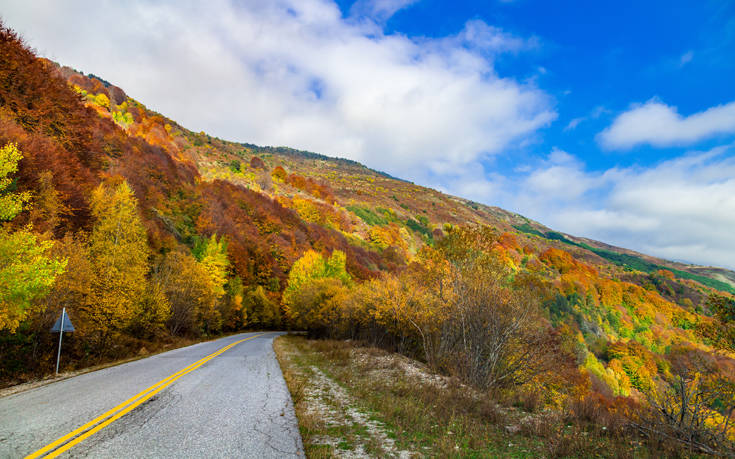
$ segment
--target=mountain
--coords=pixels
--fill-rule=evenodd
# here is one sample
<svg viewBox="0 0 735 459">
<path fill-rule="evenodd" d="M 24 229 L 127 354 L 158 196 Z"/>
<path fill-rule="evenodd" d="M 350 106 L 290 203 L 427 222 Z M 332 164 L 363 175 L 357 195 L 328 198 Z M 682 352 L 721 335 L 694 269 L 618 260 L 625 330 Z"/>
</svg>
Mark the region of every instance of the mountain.
<svg viewBox="0 0 735 459">
<path fill-rule="evenodd" d="M 611 395 L 631 395 L 670 373 L 667 353 L 683 347 L 712 355 L 723 370 L 732 371 L 735 361 L 727 314 L 735 293 L 735 273 L 725 269 L 672 262 L 556 231 L 513 212 L 459 198 L 375 171 L 356 162 L 283 147 L 266 147 L 228 141 L 192 131 L 151 110 L 108 81 L 35 56 L 10 29 L 2 27 L 0 39 L 0 146 L 14 142 L 23 154 L 11 191 L 33 195 L 30 205 L 4 226 L 5 233 L 27 231 L 55 248 L 47 253 L 68 261 L 67 268 L 44 292 L 24 302 L 7 301 L 8 327 L 0 332 L 1 379 L 9 383 L 49 371 L 53 357 L 51 339 L 45 331 L 63 305 L 80 325 L 70 344 L 73 365 L 80 366 L 126 356 L 178 336 L 200 337 L 247 327 L 288 326 L 295 317 L 283 301 L 284 290 L 295 286 L 295 264 L 330 256 L 321 278 L 334 277 L 344 253 L 342 280 L 352 286 L 410 271 L 409 267 L 423 260 L 425 249 L 438 245 L 458 228 L 491 227 L 495 236 L 489 248 L 512 272 L 532 275 L 543 287 L 542 303 L 545 323 L 573 341 L 578 366 L 598 391 Z M 126 216 L 131 226 L 142 225 L 144 233 L 140 270 L 118 280 L 139 293 L 108 289 L 112 269 L 125 273 L 127 266 L 115 235 L 114 245 L 101 236 L 103 220 L 130 204 L 135 211 Z M 426 345 L 423 329 L 420 336 L 391 329 L 383 332 L 417 356 Z M 119 198 L 121 207 L 104 206 Z"/>
<path fill-rule="evenodd" d="M 336 158 L 285 147 L 265 147 L 244 143 L 230 142 L 188 130 L 170 119 L 149 110 L 142 104 L 127 96 L 123 90 L 94 75 L 86 75 L 66 67 L 57 66 L 56 73 L 62 77 L 85 98 L 85 103 L 96 110 L 101 117 L 112 120 L 130 135 L 142 138 L 153 145 L 158 145 L 177 159 L 191 162 L 205 181 L 221 181 L 228 182 L 273 198 L 285 207 L 295 210 L 303 220 L 342 232 L 358 245 L 369 249 L 382 248 L 377 234 L 370 235 L 371 228 L 380 226 L 406 230 L 399 245 L 411 252 L 443 233 L 443 226 L 470 223 L 486 225 L 540 239 L 546 244 L 567 250 L 576 246 L 575 253 L 596 265 L 615 264 L 625 271 L 633 270 L 650 273 L 663 269 L 672 271 L 676 278 L 694 280 L 701 284 L 724 292 L 735 293 L 735 272 L 722 268 L 700 266 L 665 260 L 593 240 L 560 233 L 515 213 L 446 194 L 368 168 L 352 160 Z M 273 185 L 272 177 L 278 167 L 287 173 Z M 106 96 L 100 103 L 99 95 Z"/>
</svg>

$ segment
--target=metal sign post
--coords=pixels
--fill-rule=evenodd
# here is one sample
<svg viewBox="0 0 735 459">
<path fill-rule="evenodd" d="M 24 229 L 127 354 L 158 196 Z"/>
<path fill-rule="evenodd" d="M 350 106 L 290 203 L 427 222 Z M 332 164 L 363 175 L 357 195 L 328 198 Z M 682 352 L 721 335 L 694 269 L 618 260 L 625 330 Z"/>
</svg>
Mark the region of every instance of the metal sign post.
<svg viewBox="0 0 735 459">
<path fill-rule="evenodd" d="M 60 355 L 61 351 L 63 332 L 66 330 L 68 332 L 73 332 L 75 331 L 74 327 L 69 318 L 64 307 L 62 310 L 62 314 L 51 329 L 52 332 L 59 332 L 59 341 L 57 355 L 56 372 L 57 376 L 59 372 Z"/>
<path fill-rule="evenodd" d="M 65 306 L 62 310 L 60 329 L 59 336 L 59 342 L 57 354 L 56 370 L 56 374 L 57 376 L 59 372 L 60 356 L 62 341 L 64 326 L 64 319 L 66 314 L 65 311 Z"/>
</svg>

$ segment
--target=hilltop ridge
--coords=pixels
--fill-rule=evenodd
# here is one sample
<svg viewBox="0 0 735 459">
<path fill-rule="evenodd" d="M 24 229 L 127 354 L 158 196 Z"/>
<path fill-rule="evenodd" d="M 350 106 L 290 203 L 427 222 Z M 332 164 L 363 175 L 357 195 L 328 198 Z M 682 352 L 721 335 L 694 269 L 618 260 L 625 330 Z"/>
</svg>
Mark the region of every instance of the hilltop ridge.
<svg viewBox="0 0 735 459">
<path fill-rule="evenodd" d="M 369 228 L 376 223 L 398 219 L 409 232 L 406 242 L 414 251 L 420 244 L 431 240 L 435 229 L 442 230 L 443 224 L 459 224 L 469 222 L 493 226 L 502 231 L 511 231 L 542 239 L 547 244 L 567 249 L 574 246 L 583 250 L 585 258 L 595 263 L 612 263 L 623 270 L 630 269 L 651 273 L 661 269 L 673 270 L 677 277 L 693 280 L 718 290 L 735 293 L 735 272 L 724 268 L 703 266 L 667 260 L 590 239 L 558 232 L 514 212 L 442 193 L 367 167 L 355 161 L 281 146 L 260 146 L 248 143 L 229 142 L 206 134 L 189 131 L 172 120 L 149 110 L 133 99 L 127 97 L 122 89 L 93 75 L 84 75 L 67 67 L 58 66 L 60 75 L 80 91 L 84 91 L 87 103 L 96 107 L 103 116 L 112 117 L 124 130 L 154 142 L 164 143 L 177 154 L 193 162 L 203 177 L 209 180 L 222 179 L 273 197 L 283 197 L 280 203 L 292 208 L 296 205 L 288 199 L 298 196 L 324 204 L 335 204 L 349 219 L 353 226 L 339 229 L 370 243 Z M 270 171 L 279 166 L 289 173 L 322 182 L 332 190 L 333 203 L 328 203 L 321 197 L 288 183 L 280 183 L 278 188 L 263 189 L 256 179 L 258 167 L 251 167 L 250 160 L 258 157 Z M 126 121 L 127 109 L 99 107 L 94 97 L 103 93 L 119 107 L 124 103 L 140 110 L 130 123 Z M 144 125 L 144 121 L 158 118 L 164 126 Z M 374 212 L 381 208 L 396 216 L 384 218 Z M 427 219 L 423 227 L 421 221 Z"/>
</svg>

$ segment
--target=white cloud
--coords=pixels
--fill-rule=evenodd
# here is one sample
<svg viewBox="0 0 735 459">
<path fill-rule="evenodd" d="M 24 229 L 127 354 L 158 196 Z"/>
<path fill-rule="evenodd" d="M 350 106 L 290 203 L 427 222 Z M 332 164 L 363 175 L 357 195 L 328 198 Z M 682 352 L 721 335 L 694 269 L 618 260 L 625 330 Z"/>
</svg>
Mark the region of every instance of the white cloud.
<svg viewBox="0 0 735 459">
<path fill-rule="evenodd" d="M 564 129 L 564 131 L 568 131 L 576 129 L 576 128 L 579 124 L 587 119 L 586 117 L 579 117 L 571 120 Z"/>
<path fill-rule="evenodd" d="M 690 50 L 685 53 L 681 56 L 679 60 L 679 64 L 680 66 L 684 66 L 685 65 L 693 60 L 694 55 L 693 51 Z"/>
<path fill-rule="evenodd" d="M 523 39 L 510 34 L 506 33 L 500 28 L 489 25 L 483 21 L 475 19 L 468 21 L 463 29 L 458 36 L 461 41 L 476 50 L 489 52 L 494 54 L 504 52 L 517 52 L 526 49 L 530 49 L 538 46 L 538 40 L 534 37 L 527 39 Z M 450 40 L 453 44 L 455 40 Z"/>
<path fill-rule="evenodd" d="M 603 241 L 669 259 L 689 261 L 702 264 L 711 264 L 735 269 L 735 151 L 735 145 L 727 145 L 705 152 L 695 152 L 649 167 L 613 168 L 603 172 L 589 172 L 579 160 L 566 154 L 562 155 L 557 151 L 535 168 L 522 175 L 515 190 L 509 189 L 504 198 L 505 205 L 558 230 Z"/>
<path fill-rule="evenodd" d="M 351 6 L 351 15 L 356 16 L 366 16 L 378 21 L 385 21 L 394 15 L 398 11 L 407 7 L 417 2 L 419 0 L 358 0 Z"/>
<path fill-rule="evenodd" d="M 544 205 L 551 200 L 557 202 L 573 200 L 581 197 L 594 185 L 595 179 L 589 176 L 582 170 L 583 166 L 576 158 L 561 150 L 553 149 L 543 166 L 532 171 L 521 184 L 521 188 L 533 190 L 536 194 L 535 203 Z"/>
<path fill-rule="evenodd" d="M 713 107 L 701 112 L 684 117 L 678 113 L 676 107 L 669 106 L 653 98 L 642 105 L 637 105 L 617 117 L 612 124 L 598 135 L 598 140 L 604 148 L 615 149 L 626 149 L 643 144 L 649 144 L 658 147 L 693 144 L 698 141 L 720 134 L 728 134 L 735 133 L 735 102 Z"/>
<path fill-rule="evenodd" d="M 600 116 L 609 111 L 603 106 L 596 106 L 587 116 L 578 117 L 571 120 L 564 129 L 564 132 L 574 130 L 580 124 L 585 121 L 598 119 Z"/>
<path fill-rule="evenodd" d="M 285 145 L 357 160 L 406 178 L 454 171 L 508 149 L 556 118 L 548 96 L 532 85 L 497 75 L 492 62 L 497 53 L 516 52 L 534 44 L 533 40 L 520 39 L 478 20 L 469 21 L 456 35 L 436 39 L 414 38 L 398 34 L 385 35 L 375 21 L 344 18 L 335 3 L 326 0 L 214 1 L 207 2 L 81 1 L 70 3 L 47 0 L 36 2 L 12 2 L 3 6 L 4 19 L 44 55 L 84 71 L 94 73 L 124 88 L 131 96 L 196 131 L 203 130 L 222 138 L 268 145 Z M 374 10 L 389 14 L 409 1 L 373 1 Z"/>
</svg>

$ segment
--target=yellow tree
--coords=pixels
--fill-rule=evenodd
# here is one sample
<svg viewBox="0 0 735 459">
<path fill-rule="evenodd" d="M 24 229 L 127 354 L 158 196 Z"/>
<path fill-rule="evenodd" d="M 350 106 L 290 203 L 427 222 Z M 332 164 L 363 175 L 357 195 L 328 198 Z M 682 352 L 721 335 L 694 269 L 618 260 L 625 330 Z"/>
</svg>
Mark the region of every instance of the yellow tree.
<svg viewBox="0 0 735 459">
<path fill-rule="evenodd" d="M 335 250 L 326 261 L 320 253 L 308 249 L 301 258 L 294 263 L 289 273 L 288 284 L 284 292 L 282 301 L 287 318 L 300 327 L 309 327 L 319 315 L 314 309 L 325 306 L 325 295 L 330 297 L 336 294 L 340 285 L 348 287 L 351 283 L 351 278 L 346 269 L 346 257 L 343 251 Z"/>
<path fill-rule="evenodd" d="M 27 309 L 34 300 L 45 295 L 52 286 L 57 275 L 65 271 L 66 259 L 49 258 L 48 254 L 54 243 L 50 241 L 39 241 L 36 235 L 30 231 L 30 227 L 19 231 L 11 232 L 6 228 L 0 226 L 0 330 L 8 329 L 12 333 L 27 315 Z M 18 170 L 17 165 L 22 156 L 16 145 L 11 143 L 0 149 L 0 221 L 10 220 L 23 210 L 24 205 L 30 198 L 29 193 L 15 193 L 8 190 L 13 181 L 8 175 Z"/>
<path fill-rule="evenodd" d="M 175 335 L 184 334 L 190 334 L 197 335 L 201 333 L 217 330 L 221 324 L 220 311 L 216 309 L 217 301 L 220 297 L 219 292 L 215 291 L 214 286 L 204 265 L 200 262 L 183 247 L 179 247 L 165 256 L 156 264 L 152 278 L 154 282 L 166 296 L 171 307 L 171 314 L 167 322 L 170 333 Z"/>
<path fill-rule="evenodd" d="M 14 180 L 8 176 L 18 171 L 18 163 L 22 158 L 22 154 L 15 143 L 9 143 L 0 149 L 0 221 L 7 221 L 12 219 L 23 210 L 24 205 L 30 200 L 30 195 L 28 192 L 16 193 L 9 190 Z"/>
<path fill-rule="evenodd" d="M 224 238 L 217 239 L 216 234 L 208 238 L 200 239 L 195 245 L 193 252 L 204 273 L 203 280 L 207 282 L 209 290 L 214 297 L 214 302 L 201 305 L 197 312 L 198 322 L 204 332 L 218 331 L 223 323 L 220 311 L 216 309 L 217 301 L 221 299 L 225 293 L 224 287 L 227 282 L 229 270 L 229 262 L 227 254 L 227 244 Z"/>
<path fill-rule="evenodd" d="M 91 203 L 92 213 L 96 221 L 90 239 L 90 254 L 96 273 L 94 289 L 94 300 L 86 312 L 101 333 L 103 344 L 111 331 L 119 330 L 130 324 L 146 292 L 149 252 L 146 233 L 138 213 L 137 202 L 130 187 L 124 180 L 114 179 L 102 183 L 93 191 Z"/>
<path fill-rule="evenodd" d="M 227 281 L 227 277 L 229 268 L 229 262 L 227 254 L 227 245 L 224 238 L 217 239 L 216 234 L 209 238 L 205 238 L 194 248 L 194 254 L 197 259 L 202 265 L 208 276 L 208 278 L 212 285 L 212 289 L 220 298 L 225 292 L 224 287 Z"/>
</svg>

